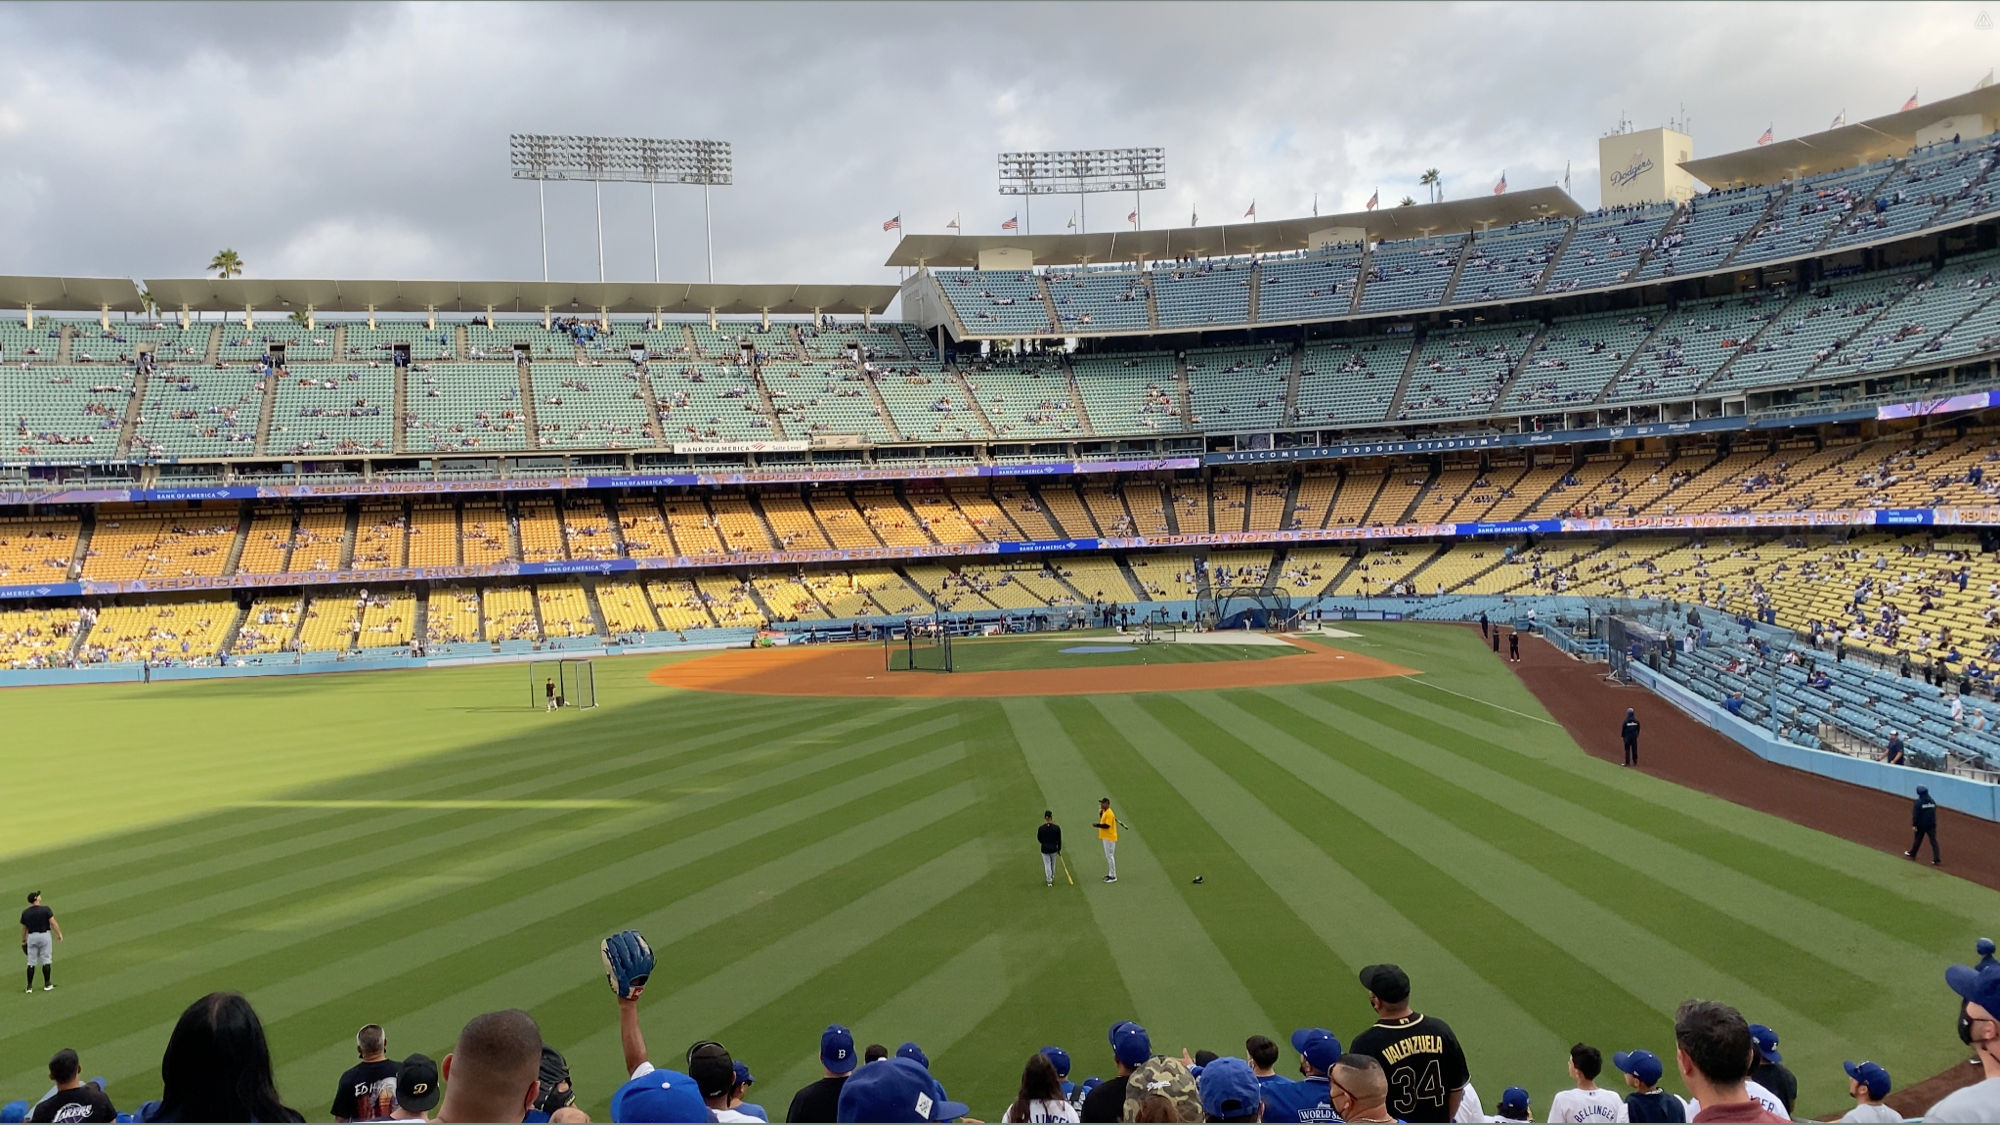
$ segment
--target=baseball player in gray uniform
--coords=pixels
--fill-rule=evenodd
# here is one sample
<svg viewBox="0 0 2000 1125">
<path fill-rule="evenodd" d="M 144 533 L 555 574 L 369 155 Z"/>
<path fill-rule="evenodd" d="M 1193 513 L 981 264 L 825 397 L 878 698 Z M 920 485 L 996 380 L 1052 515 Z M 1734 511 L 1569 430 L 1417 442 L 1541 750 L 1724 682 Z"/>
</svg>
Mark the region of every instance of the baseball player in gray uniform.
<svg viewBox="0 0 2000 1125">
<path fill-rule="evenodd" d="M 35 968 L 39 965 L 42 970 L 45 991 L 54 989 L 51 981 L 53 941 L 62 939 L 62 931 L 50 908 L 42 904 L 40 892 L 31 892 L 27 897 L 28 906 L 20 918 L 22 929 L 22 947 L 27 959 L 27 991 L 32 993 Z"/>
</svg>

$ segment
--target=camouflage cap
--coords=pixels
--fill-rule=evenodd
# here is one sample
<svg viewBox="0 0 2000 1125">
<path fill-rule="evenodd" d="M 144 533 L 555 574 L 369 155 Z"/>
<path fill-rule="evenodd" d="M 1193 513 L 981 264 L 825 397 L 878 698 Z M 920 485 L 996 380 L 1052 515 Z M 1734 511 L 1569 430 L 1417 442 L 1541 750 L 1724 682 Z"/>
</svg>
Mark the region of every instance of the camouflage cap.
<svg viewBox="0 0 2000 1125">
<path fill-rule="evenodd" d="M 1201 1121 L 1204 1116 L 1200 1103 L 1197 1078 L 1181 1059 L 1164 1056 L 1153 1056 L 1134 1070 L 1129 1077 L 1122 1117 L 1125 1121 L 1136 1121 L 1140 1105 L 1148 1095 L 1160 1094 L 1175 1104 L 1179 1121 Z"/>
</svg>

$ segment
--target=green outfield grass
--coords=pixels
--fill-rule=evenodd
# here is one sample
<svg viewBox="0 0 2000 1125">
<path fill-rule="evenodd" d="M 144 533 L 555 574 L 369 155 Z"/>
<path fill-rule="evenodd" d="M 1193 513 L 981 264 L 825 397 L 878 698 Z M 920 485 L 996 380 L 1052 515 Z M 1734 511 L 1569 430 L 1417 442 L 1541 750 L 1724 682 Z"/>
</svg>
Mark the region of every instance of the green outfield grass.
<svg viewBox="0 0 2000 1125">
<path fill-rule="evenodd" d="M 977 672 L 1037 669 L 1058 669 L 1270 659 L 1296 655 L 1300 650 L 1284 645 L 1258 644 L 1218 644 L 1136 643 L 1133 638 L 1110 632 L 1080 635 L 1005 637 L 955 640 L 952 646 L 953 664 L 956 672 Z M 914 650 L 918 670 L 939 670 L 941 649 L 920 640 Z M 899 640 L 888 647 L 890 669 L 909 670 L 912 652 Z M 1126 651 L 1067 652 L 1073 648 L 1122 648 Z"/>
<path fill-rule="evenodd" d="M 599 1121 L 620 1078 L 618 1037 L 595 946 L 611 930 L 642 929 L 660 956 L 642 1008 L 655 1059 L 671 1063 L 697 1038 L 718 1037 L 757 1071 L 756 1099 L 780 1119 L 794 1089 L 815 1076 L 819 1028 L 844 1021 L 863 1042 L 919 1041 L 952 1094 L 997 1121 L 1032 1049 L 1066 1045 L 1081 1077 L 1111 1073 L 1106 1027 L 1127 1017 L 1149 1026 L 1156 1047 L 1240 1052 L 1244 1036 L 1319 1024 L 1348 1039 L 1371 1019 L 1355 969 L 1393 959 L 1415 978 L 1415 1005 L 1454 1024 L 1489 1108 L 1505 1085 L 1527 1085 L 1540 1107 L 1561 1086 L 1570 1043 L 1671 1050 L 1670 1012 L 1686 996 L 1721 997 L 1780 1030 L 1808 1114 L 1844 1108 L 1843 1058 L 1874 1057 L 1910 1083 L 1962 1059 L 1940 971 L 2000 918 L 2000 896 L 1946 875 L 1586 757 L 1469 631 L 1429 625 L 1361 625 L 1346 646 L 1426 672 L 1422 678 L 1223 692 L 963 701 L 794 699 L 673 692 L 645 679 L 656 658 L 599 662 L 599 710 L 552 715 L 526 709 L 521 667 L 6 691 L 0 761 L 11 794 L 0 865 L 9 902 L 41 888 L 67 930 L 54 993 L 0 991 L 0 1099 L 40 1096 L 48 1055 L 74 1046 L 124 1110 L 158 1093 L 158 1058 L 180 1009 L 209 989 L 242 989 L 265 1016 L 288 1102 L 322 1120 L 361 1023 L 386 1024 L 392 1053 L 444 1053 L 468 1016 L 495 1007 L 526 1007 L 572 1063 L 584 1104 Z M 1065 826 L 1078 885 L 1044 888 L 1032 833 L 1045 807 Z M 1105 793 L 1130 820 L 1113 887 L 1087 825 Z"/>
</svg>

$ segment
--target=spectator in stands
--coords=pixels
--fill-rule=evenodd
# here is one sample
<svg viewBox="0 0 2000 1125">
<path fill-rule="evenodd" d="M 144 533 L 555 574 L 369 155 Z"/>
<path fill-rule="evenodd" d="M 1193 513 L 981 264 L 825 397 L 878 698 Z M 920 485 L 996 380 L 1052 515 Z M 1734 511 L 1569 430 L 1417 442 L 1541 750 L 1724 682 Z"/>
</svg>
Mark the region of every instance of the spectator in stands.
<svg viewBox="0 0 2000 1125">
<path fill-rule="evenodd" d="M 1601 1073 L 1603 1060 L 1601 1052 L 1589 1044 L 1577 1043 L 1569 1050 L 1568 1071 L 1576 1087 L 1557 1093 L 1550 1102 L 1549 1122 L 1568 1122 L 1615 1121 L 1624 1111 L 1624 1101 L 1613 1092 L 1597 1085 L 1596 1078 Z"/>
<path fill-rule="evenodd" d="M 1267 1087 L 1264 1093 L 1264 1120 L 1275 1122 L 1323 1121 L 1333 1120 L 1332 1090 L 1328 1076 L 1332 1067 L 1344 1054 L 1339 1040 L 1324 1028 L 1297 1029 L 1291 1036 L 1292 1047 L 1300 1054 L 1300 1080 Z"/>
<path fill-rule="evenodd" d="M 1887 741 L 1883 761 L 1888 764 L 1899 765 L 1905 765 L 1905 746 L 1899 732 L 1891 731 Z"/>
<path fill-rule="evenodd" d="M 1281 1054 L 1276 1043 L 1264 1035 L 1252 1035 L 1245 1040 L 1246 1056 L 1261 1087 L 1268 1092 L 1271 1087 L 1289 1084 L 1290 1080 L 1275 1072 L 1275 1065 Z M 1266 1101 L 1268 1107 L 1269 1098 L 1267 1092 Z"/>
<path fill-rule="evenodd" d="M 1389 1088 L 1387 1076 L 1380 1062 L 1372 1056 L 1363 1054 L 1349 1054 L 1340 1057 L 1327 1078 L 1334 1092 L 1334 1107 L 1343 1122 L 1393 1122 L 1400 1119 L 1391 1116 L 1386 1104 Z M 1457 1101 L 1457 1092 L 1454 1088 L 1452 1101 Z"/>
<path fill-rule="evenodd" d="M 390 1115 L 391 1120 L 429 1121 L 429 1112 L 436 1107 L 441 1097 L 437 1064 L 429 1057 L 420 1053 L 410 1055 L 402 1061 L 397 1071 L 395 1093 L 396 1108 Z"/>
<path fill-rule="evenodd" d="M 1964 1003 L 1960 1033 L 1969 1042 L 1982 1069 L 1983 1080 L 1952 1093 L 1930 1108 L 1923 1120 L 1941 1122 L 2000 1122 L 2000 1019 L 2000 965 L 1988 955 L 1976 966 L 1953 965 L 1946 970 L 1945 981 Z"/>
<path fill-rule="evenodd" d="M 927 1070 L 911 1059 L 898 1057 L 865 1067 L 842 1087 L 834 1122 L 905 1122 L 950 1121 L 964 1116 L 970 1107 L 945 1100 L 942 1090 Z"/>
<path fill-rule="evenodd" d="M 1687 1118 L 1686 1104 L 1677 1096 L 1663 1090 L 1658 1086 L 1665 1069 L 1657 1055 L 1645 1048 L 1613 1054 L 1613 1063 L 1625 1076 L 1626 1084 L 1633 1091 L 1624 1098 L 1628 1122 L 1685 1122 Z"/>
<path fill-rule="evenodd" d="M 735 1084 L 731 1097 L 730 1108 L 738 1110 L 760 1121 L 768 1121 L 768 1115 L 765 1109 L 760 1105 L 749 1103 L 747 1099 L 755 1080 L 747 1063 L 739 1059 L 734 1061 Z"/>
<path fill-rule="evenodd" d="M 1015 1100 L 1002 1115 L 1002 1122 L 1052 1123 L 1057 1122 L 1074 1123 L 1079 1121 L 1078 1112 L 1063 1094 L 1061 1077 L 1050 1059 L 1045 1053 L 1038 1051 L 1027 1060 Z"/>
<path fill-rule="evenodd" d="M 1461 1089 L 1470 1078 L 1464 1054 L 1449 1025 L 1436 1017 L 1412 1011 L 1409 1004 L 1411 985 L 1408 976 L 1393 963 L 1365 966 L 1357 976 L 1370 995 L 1370 1003 L 1378 1017 L 1376 1023 L 1353 1038 L 1352 1052 L 1373 1056 L 1389 1070 L 1409 1067 L 1419 1075 L 1435 1064 L 1442 1084 L 1397 1083 L 1397 1102 L 1388 1108 L 1402 1120 L 1445 1121 L 1455 1117 Z"/>
<path fill-rule="evenodd" d="M 863 1065 L 881 1061 L 892 1056 L 887 1047 L 881 1044 L 870 1044 L 865 1049 L 862 1060 Z"/>
<path fill-rule="evenodd" d="M 440 1071 L 447 1088 L 437 1119 L 442 1122 L 504 1122 L 522 1119 L 535 1106 L 540 1090 L 539 1074 L 543 1042 L 539 1027 L 527 1013 L 516 1008 L 477 1015 L 462 1028 L 451 1053 L 446 1054 Z"/>
<path fill-rule="evenodd" d="M 142 1122 L 304 1122 L 300 1114 L 282 1103 L 272 1076 L 269 1048 L 261 1022 L 244 996 L 217 991 L 197 1000 L 182 1013 L 171 1035 L 161 1062 L 162 1098 L 142 1105 L 134 1117 Z"/>
<path fill-rule="evenodd" d="M 73 1049 L 62 1049 L 53 1056 L 48 1067 L 49 1076 L 55 1085 L 55 1092 L 35 1106 L 27 1120 L 40 1123 L 55 1122 L 111 1122 L 117 1117 L 116 1111 L 102 1087 L 82 1080 L 79 1057 Z"/>
<path fill-rule="evenodd" d="M 1782 1064 L 1782 1057 L 1777 1049 L 1779 1038 L 1774 1030 L 1763 1024 L 1751 1024 L 1750 1031 L 1757 1053 L 1748 1078 L 1774 1093 L 1784 1105 L 1787 1114 L 1791 1113 L 1797 1098 L 1797 1079 L 1789 1069 Z"/>
<path fill-rule="evenodd" d="M 786 1122 L 827 1122 L 835 1120 L 843 1087 L 855 1069 L 855 1053 L 852 1031 L 836 1023 L 827 1027 L 822 1035 L 820 1049 L 824 1076 L 796 1092 L 787 1113 Z"/>
<path fill-rule="evenodd" d="M 333 1121 L 340 1122 L 381 1120 L 389 1117 L 394 1107 L 395 1079 L 400 1066 L 387 1058 L 386 1035 L 381 1025 L 370 1024 L 361 1028 L 356 1037 L 355 1045 L 360 1061 L 341 1076 L 331 1110 Z"/>
<path fill-rule="evenodd" d="M 1740 690 L 1733 692 L 1724 702 L 1725 709 L 1732 715 L 1740 715 L 1745 703 L 1744 693 Z"/>
<path fill-rule="evenodd" d="M 717 1122 L 757 1122 L 762 1119 L 733 1109 L 732 1100 L 738 1087 L 735 1061 L 720 1043 L 705 1041 L 694 1045 L 688 1051 L 686 1072 Z"/>
<path fill-rule="evenodd" d="M 1150 1039 L 1144 1028 L 1132 1021 L 1121 1021 L 1110 1029 L 1109 1038 L 1117 1071 L 1116 1077 L 1103 1082 L 1090 1092 L 1083 1101 L 1080 1114 L 1082 1122 L 1116 1122 L 1123 1119 L 1128 1082 L 1133 1071 L 1152 1057 Z"/>
<path fill-rule="evenodd" d="M 1687 1000 L 1678 1008 L 1675 1020 L 1678 1070 L 1697 1105 L 1692 1122 L 1782 1122 L 1788 1119 L 1755 1100 L 1746 1087 L 1754 1047 L 1747 1023 L 1736 1009 L 1714 1001 Z"/>
<path fill-rule="evenodd" d="M 1906 858 L 1916 859 L 1918 849 L 1927 837 L 1933 854 L 1933 866 L 1941 865 L 1936 823 L 1937 805 L 1929 793 L 1927 786 L 1916 787 L 1916 795 L 1913 802 L 1912 823 L 1915 835 L 1911 849 L 1905 853 Z"/>
<path fill-rule="evenodd" d="M 1890 1074 L 1879 1064 L 1867 1061 L 1860 1062 L 1846 1061 L 1843 1065 L 1849 1080 L 1849 1094 L 1858 1104 L 1838 1120 L 1842 1122 L 1876 1123 L 1897 1122 L 1904 1120 L 1902 1113 L 1882 1103 L 1892 1088 Z"/>
</svg>

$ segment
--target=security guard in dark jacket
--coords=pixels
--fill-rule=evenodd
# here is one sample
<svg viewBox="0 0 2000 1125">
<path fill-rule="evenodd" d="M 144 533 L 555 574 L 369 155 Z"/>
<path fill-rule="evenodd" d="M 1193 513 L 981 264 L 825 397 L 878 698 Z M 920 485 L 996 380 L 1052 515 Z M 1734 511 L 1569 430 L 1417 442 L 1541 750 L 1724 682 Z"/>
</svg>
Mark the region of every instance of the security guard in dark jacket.
<svg viewBox="0 0 2000 1125">
<path fill-rule="evenodd" d="M 1621 735 L 1624 751 L 1624 766 L 1632 766 L 1637 764 L 1638 756 L 1638 741 L 1641 725 L 1637 719 L 1634 710 L 1629 708 L 1621 726 Z"/>
<path fill-rule="evenodd" d="M 1935 866 L 1941 864 L 1936 827 L 1937 805 L 1925 786 L 1917 786 L 1911 822 L 1915 831 L 1912 848 L 1904 854 L 1908 858 L 1915 859 L 1920 845 L 1928 836 Z"/>
</svg>

